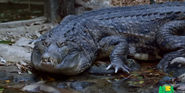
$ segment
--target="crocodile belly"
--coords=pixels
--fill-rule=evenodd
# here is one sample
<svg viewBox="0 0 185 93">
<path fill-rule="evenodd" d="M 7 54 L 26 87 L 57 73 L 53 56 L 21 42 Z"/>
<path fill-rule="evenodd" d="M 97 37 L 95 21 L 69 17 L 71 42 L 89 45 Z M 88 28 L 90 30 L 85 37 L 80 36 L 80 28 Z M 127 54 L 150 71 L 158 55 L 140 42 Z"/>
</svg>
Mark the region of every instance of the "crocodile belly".
<svg viewBox="0 0 185 93">
<path fill-rule="evenodd" d="M 139 60 L 157 60 L 163 58 L 159 55 L 159 51 L 160 52 L 158 48 L 149 46 L 141 46 L 133 45 L 129 45 L 129 51 L 128 58 L 138 59 Z"/>
</svg>

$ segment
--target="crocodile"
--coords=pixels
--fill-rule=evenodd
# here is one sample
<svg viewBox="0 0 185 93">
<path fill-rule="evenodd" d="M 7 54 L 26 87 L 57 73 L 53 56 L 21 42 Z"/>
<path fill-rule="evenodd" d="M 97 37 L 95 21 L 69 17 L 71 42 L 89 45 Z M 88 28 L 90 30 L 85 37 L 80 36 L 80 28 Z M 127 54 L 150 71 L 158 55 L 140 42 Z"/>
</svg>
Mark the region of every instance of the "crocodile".
<svg viewBox="0 0 185 93">
<path fill-rule="evenodd" d="M 31 62 L 34 68 L 38 70 L 53 73 L 58 73 L 66 75 L 75 75 L 83 72 L 87 69 L 91 67 L 94 62 L 98 59 L 105 57 L 109 57 L 111 62 L 106 69 L 114 69 L 115 73 L 122 71 L 128 73 L 132 70 L 127 66 L 126 62 L 128 58 L 142 60 L 161 60 L 156 67 L 163 70 L 170 67 L 170 62 L 174 59 L 178 57 L 185 57 L 185 2 L 165 2 L 167 3 L 158 4 L 144 5 L 132 6 L 118 7 L 95 10 L 90 11 L 79 15 L 70 15 L 66 17 L 62 20 L 60 24 L 40 37 L 34 41 L 35 46 L 32 53 L 31 58 Z"/>
</svg>

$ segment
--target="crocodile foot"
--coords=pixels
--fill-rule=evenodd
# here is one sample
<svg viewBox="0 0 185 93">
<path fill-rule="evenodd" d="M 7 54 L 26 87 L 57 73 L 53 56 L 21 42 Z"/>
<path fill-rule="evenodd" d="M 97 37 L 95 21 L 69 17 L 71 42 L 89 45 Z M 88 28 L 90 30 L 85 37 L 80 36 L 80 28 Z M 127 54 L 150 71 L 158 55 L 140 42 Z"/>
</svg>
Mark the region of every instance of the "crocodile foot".
<svg viewBox="0 0 185 93">
<path fill-rule="evenodd" d="M 167 71 L 169 67 L 170 68 L 178 67 L 179 68 L 185 66 L 185 58 L 183 57 L 177 57 L 175 58 L 171 61 L 166 61 L 168 60 L 164 61 L 166 60 L 161 60 L 157 66 L 158 68 L 164 70 L 162 71 Z"/>
<path fill-rule="evenodd" d="M 115 69 L 115 73 L 119 72 L 117 71 L 119 70 L 123 70 L 121 71 L 129 73 L 130 68 L 125 65 L 126 64 L 122 65 L 116 63 L 112 63 L 105 69 L 108 70 L 111 68 L 114 68 Z"/>
</svg>

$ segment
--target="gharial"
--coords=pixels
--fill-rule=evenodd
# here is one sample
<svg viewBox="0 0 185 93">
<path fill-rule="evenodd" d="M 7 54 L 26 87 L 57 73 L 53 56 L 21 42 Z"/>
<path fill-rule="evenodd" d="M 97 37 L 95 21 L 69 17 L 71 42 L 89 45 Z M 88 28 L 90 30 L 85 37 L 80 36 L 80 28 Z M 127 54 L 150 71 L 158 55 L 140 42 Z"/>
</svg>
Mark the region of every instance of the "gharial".
<svg viewBox="0 0 185 93">
<path fill-rule="evenodd" d="M 166 2 L 168 3 L 146 5 L 132 6 L 111 8 L 95 10 L 78 15 L 70 15 L 64 18 L 64 20 L 57 26 L 50 31 L 46 33 L 36 40 L 35 41 L 35 46 L 32 53 L 31 57 L 31 61 L 34 67 L 38 70 L 44 71 L 52 73 L 59 73 L 69 75 L 74 75 L 78 74 L 82 72 L 91 66 L 96 59 L 104 57 L 109 57 L 111 62 L 107 69 L 114 68 L 116 73 L 118 70 L 126 72 L 129 72 L 129 67 L 125 63 L 129 57 L 130 58 L 144 60 L 152 60 L 161 59 L 157 67 L 160 69 L 164 69 L 168 68 L 172 60 L 178 57 L 185 57 L 185 2 Z M 162 56 L 158 55 L 162 53 Z"/>
</svg>

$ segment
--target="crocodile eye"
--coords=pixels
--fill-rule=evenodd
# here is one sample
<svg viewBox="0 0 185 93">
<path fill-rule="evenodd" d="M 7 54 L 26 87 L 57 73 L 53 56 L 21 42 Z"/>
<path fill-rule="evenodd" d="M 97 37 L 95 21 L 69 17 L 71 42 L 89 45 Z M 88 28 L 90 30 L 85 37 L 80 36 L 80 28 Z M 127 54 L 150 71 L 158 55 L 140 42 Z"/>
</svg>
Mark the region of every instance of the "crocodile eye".
<svg viewBox="0 0 185 93">
<path fill-rule="evenodd" d="M 34 47 L 34 52 L 39 53 L 40 53 L 39 48 L 38 47 Z"/>
<path fill-rule="evenodd" d="M 51 44 L 49 42 L 43 41 L 42 45 L 43 44 L 45 46 L 49 46 Z"/>
<path fill-rule="evenodd" d="M 57 43 L 56 43 L 58 47 L 62 47 L 68 44 L 65 42 L 59 42 Z"/>
</svg>

